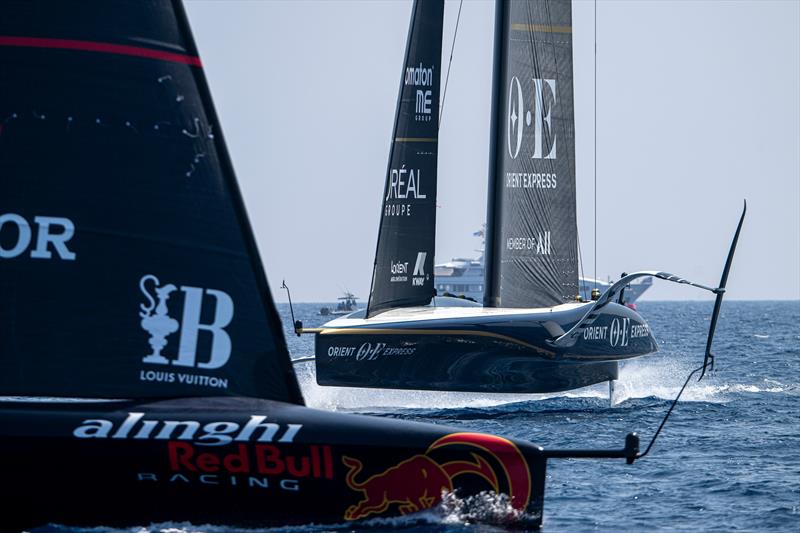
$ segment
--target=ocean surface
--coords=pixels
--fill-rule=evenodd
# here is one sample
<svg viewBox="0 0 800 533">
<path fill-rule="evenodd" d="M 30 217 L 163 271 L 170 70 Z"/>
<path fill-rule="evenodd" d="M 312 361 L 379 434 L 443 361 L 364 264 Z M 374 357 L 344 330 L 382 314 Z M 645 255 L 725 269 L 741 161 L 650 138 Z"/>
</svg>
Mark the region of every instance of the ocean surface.
<svg viewBox="0 0 800 533">
<path fill-rule="evenodd" d="M 551 460 L 548 467 L 542 532 L 681 530 L 728 531 L 800 531 L 800 301 L 782 302 L 724 302 L 713 349 L 717 356 L 717 370 L 701 382 L 691 382 L 649 456 L 629 466 L 622 460 Z M 713 302 L 640 302 L 637 308 L 649 322 L 661 348 L 657 354 L 630 362 L 622 366 L 613 407 L 609 403 L 607 385 L 550 395 L 510 395 L 350 389 L 316 386 L 312 364 L 298 364 L 298 375 L 309 407 L 437 423 L 532 441 L 546 448 L 621 448 L 627 432 L 638 431 L 644 449 L 689 372 L 701 363 Z M 375 521 L 355 530 L 351 524 L 321 527 L 283 528 L 270 531 L 505 531 L 498 527 L 474 525 L 475 513 L 440 508 L 415 516 Z M 288 305 L 279 305 L 292 357 L 313 355 L 313 336 L 294 336 Z M 226 528 L 180 523 L 143 525 L 126 531 L 213 532 L 230 531 Z M 295 315 L 308 327 L 317 327 L 329 319 L 318 314 L 319 307 L 329 304 L 295 304 Z"/>
</svg>

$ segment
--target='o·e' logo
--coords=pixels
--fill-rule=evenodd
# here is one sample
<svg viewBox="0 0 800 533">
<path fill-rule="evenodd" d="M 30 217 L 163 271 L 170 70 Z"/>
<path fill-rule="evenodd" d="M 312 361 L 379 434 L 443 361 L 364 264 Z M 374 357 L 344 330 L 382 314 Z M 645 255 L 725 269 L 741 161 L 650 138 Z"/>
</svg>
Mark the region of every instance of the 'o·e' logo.
<svg viewBox="0 0 800 533">
<path fill-rule="evenodd" d="M 533 108 L 525 105 L 522 86 L 518 77 L 514 76 L 510 81 L 508 94 L 507 145 L 508 154 L 512 159 L 516 159 L 521 148 L 525 129 L 533 126 L 534 144 L 532 159 L 556 159 L 556 138 L 552 123 L 553 108 L 556 104 L 556 79 L 532 78 L 533 86 Z M 543 154 L 546 147 L 547 153 Z"/>
</svg>

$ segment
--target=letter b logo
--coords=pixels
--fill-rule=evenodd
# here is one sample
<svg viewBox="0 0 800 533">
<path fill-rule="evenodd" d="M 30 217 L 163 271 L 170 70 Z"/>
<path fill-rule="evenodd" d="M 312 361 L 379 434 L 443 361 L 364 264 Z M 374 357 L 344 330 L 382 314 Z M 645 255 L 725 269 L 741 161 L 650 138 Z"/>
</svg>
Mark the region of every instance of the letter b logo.
<svg viewBox="0 0 800 533">
<path fill-rule="evenodd" d="M 150 334 L 149 342 L 152 352 L 142 360 L 146 363 L 166 365 L 171 363 L 177 366 L 216 369 L 225 365 L 230 357 L 232 349 L 231 339 L 225 329 L 232 321 L 234 313 L 234 305 L 230 296 L 222 291 L 181 285 L 180 290 L 183 294 L 183 310 L 180 322 L 169 315 L 168 301 L 177 288 L 172 284 L 161 284 L 156 276 L 147 274 L 140 281 L 140 289 L 146 300 L 140 307 L 141 327 Z M 177 358 L 170 360 L 161 353 L 168 343 L 167 337 L 180 328 L 180 337 Z M 201 330 L 211 335 L 210 353 L 206 360 L 197 361 L 198 340 Z"/>
<path fill-rule="evenodd" d="M 229 359 L 231 351 L 231 341 L 229 336 L 223 329 L 232 321 L 234 308 L 232 298 L 222 291 L 183 286 L 181 288 L 185 296 L 178 356 L 173 365 L 195 367 L 198 335 L 201 330 L 207 331 L 213 336 L 210 359 L 206 362 L 197 363 L 197 367 L 207 369 L 214 369 L 222 367 Z M 213 314 L 213 321 L 209 324 L 200 323 L 204 292 L 215 299 L 215 310 Z"/>
</svg>

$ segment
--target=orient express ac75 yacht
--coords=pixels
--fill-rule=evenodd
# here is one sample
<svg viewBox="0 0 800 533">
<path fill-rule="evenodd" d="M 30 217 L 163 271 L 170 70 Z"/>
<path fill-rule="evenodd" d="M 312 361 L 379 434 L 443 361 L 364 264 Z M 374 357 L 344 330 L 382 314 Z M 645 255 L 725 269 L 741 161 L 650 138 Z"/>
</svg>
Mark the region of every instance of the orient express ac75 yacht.
<svg viewBox="0 0 800 533">
<path fill-rule="evenodd" d="M 645 318 L 619 300 L 621 290 L 635 278 L 652 276 L 717 291 L 663 272 L 639 272 L 623 277 L 595 301 L 580 301 L 578 284 L 571 2 L 567 1 L 514 1 L 498 4 L 498 23 L 495 37 L 488 205 L 485 256 L 485 290 L 483 306 L 460 299 L 434 296 L 434 268 L 438 130 L 443 12 L 426 1 L 416 5 L 408 37 L 384 192 L 384 196 L 368 309 L 333 320 L 318 329 L 296 330 L 315 333 L 316 380 L 322 385 L 468 391 L 541 393 L 566 390 L 617 379 L 619 361 L 650 354 L 658 348 Z"/>
</svg>

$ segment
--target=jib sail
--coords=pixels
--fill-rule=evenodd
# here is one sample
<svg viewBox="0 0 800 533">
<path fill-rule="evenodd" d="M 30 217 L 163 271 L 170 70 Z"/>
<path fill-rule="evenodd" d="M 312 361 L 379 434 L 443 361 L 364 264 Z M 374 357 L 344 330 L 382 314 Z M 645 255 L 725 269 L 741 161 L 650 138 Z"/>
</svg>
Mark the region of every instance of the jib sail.
<svg viewBox="0 0 800 533">
<path fill-rule="evenodd" d="M 572 53 L 571 0 L 513 0 L 506 3 L 499 2 L 499 37 L 496 65 L 493 139 L 495 159 L 490 173 L 487 251 L 487 276 L 485 305 L 499 307 L 545 307 L 573 300 L 578 293 Z"/>
<path fill-rule="evenodd" d="M 242 395 L 302 403 L 276 313 L 201 66 L 182 7 L 178 1 L 98 0 L 79 2 L 16 2 L 4 4 L 0 23 L 0 299 L 0 394 L 119 398 Z"/>
<path fill-rule="evenodd" d="M 418 0 L 414 3 L 403 69 L 388 167 L 386 177 L 380 226 L 368 310 L 368 317 L 390 308 L 428 304 L 434 294 L 433 265 L 434 264 L 439 110 L 443 7 L 443 0 Z"/>
</svg>

